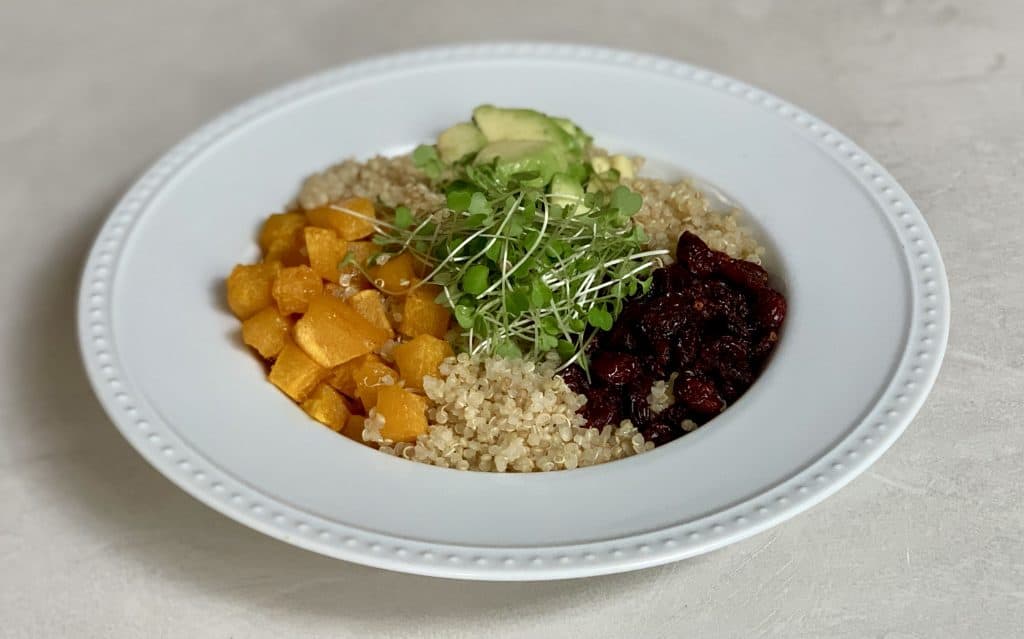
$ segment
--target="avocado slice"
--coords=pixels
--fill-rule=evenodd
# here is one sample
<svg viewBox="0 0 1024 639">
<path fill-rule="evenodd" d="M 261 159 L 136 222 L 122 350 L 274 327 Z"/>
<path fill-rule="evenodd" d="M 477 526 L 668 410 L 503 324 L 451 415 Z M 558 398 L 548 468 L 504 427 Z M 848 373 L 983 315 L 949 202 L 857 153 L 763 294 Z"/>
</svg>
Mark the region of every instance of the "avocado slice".
<svg viewBox="0 0 1024 639">
<path fill-rule="evenodd" d="M 487 144 L 487 140 L 477 126 L 469 122 L 454 124 L 440 134 L 437 141 L 437 147 L 441 160 L 447 164 L 451 164 L 470 154 L 477 152 Z"/>
<path fill-rule="evenodd" d="M 567 118 L 551 116 L 551 120 L 571 136 L 576 137 L 577 133 L 579 129 L 572 121 Z"/>
<path fill-rule="evenodd" d="M 556 143 L 542 140 L 518 140 L 505 140 L 489 143 L 478 152 L 474 162 L 481 165 L 494 161 L 498 176 L 506 179 L 517 173 L 536 172 L 539 176 L 534 180 L 530 180 L 529 185 L 538 187 L 548 184 L 556 173 L 565 172 L 569 166 L 565 148 Z"/>
<path fill-rule="evenodd" d="M 550 188 L 550 202 L 555 205 L 563 207 L 572 207 L 573 213 L 582 215 L 589 212 L 590 208 L 583 203 L 584 189 L 578 180 L 565 173 L 556 173 L 552 178 Z"/>
<path fill-rule="evenodd" d="M 501 108 L 490 105 L 482 105 L 473 110 L 473 120 L 490 143 L 511 140 L 524 141 L 545 141 L 554 143 L 566 149 L 574 146 L 574 138 L 552 119 L 542 113 L 531 109 L 509 108 Z"/>
<path fill-rule="evenodd" d="M 587 134 L 579 127 L 569 119 L 558 117 L 551 117 L 552 121 L 570 135 L 573 142 L 571 146 L 572 150 L 577 150 L 581 152 L 587 148 L 592 142 L 592 137 Z"/>
</svg>

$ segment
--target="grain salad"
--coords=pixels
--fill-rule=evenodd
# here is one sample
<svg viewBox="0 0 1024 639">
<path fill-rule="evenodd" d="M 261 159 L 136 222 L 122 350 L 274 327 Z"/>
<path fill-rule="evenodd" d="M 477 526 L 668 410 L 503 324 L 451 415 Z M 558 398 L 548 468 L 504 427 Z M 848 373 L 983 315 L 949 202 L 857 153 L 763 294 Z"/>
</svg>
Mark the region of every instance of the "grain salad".
<svg viewBox="0 0 1024 639">
<path fill-rule="evenodd" d="M 228 304 L 242 322 L 242 339 L 268 363 L 270 380 L 314 419 L 349 438 L 396 457 L 456 470 L 519 472 L 568 470 L 638 455 L 696 429 L 731 404 L 753 382 L 777 341 L 786 303 L 759 265 L 765 252 L 735 211 L 713 211 L 703 193 L 687 180 L 668 182 L 636 175 L 643 159 L 605 153 L 573 122 L 527 110 L 484 106 L 475 109 L 473 121 L 457 124 L 409 155 L 342 161 L 306 179 L 290 208 L 269 218 L 260 232 L 261 262 L 236 267 L 228 279 Z"/>
</svg>

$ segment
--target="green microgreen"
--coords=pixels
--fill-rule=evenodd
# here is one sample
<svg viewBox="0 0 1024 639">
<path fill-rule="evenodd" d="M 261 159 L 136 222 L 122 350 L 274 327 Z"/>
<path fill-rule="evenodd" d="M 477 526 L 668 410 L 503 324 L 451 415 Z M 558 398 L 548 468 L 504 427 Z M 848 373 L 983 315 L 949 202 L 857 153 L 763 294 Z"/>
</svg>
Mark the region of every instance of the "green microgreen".
<svg viewBox="0 0 1024 639">
<path fill-rule="evenodd" d="M 435 180 L 440 178 L 443 169 L 443 165 L 438 155 L 436 148 L 432 145 L 420 145 L 412 152 L 412 158 L 415 166 L 421 170 L 431 178 Z"/>
<path fill-rule="evenodd" d="M 387 254 L 409 252 L 430 267 L 424 280 L 443 287 L 437 301 L 451 309 L 466 350 L 478 354 L 541 359 L 546 352 L 556 351 L 565 366 L 575 361 L 586 367 L 583 350 L 596 330 L 609 330 L 627 298 L 650 288 L 652 270 L 660 265 L 664 250 L 644 250 L 646 235 L 631 219 L 643 203 L 640 195 L 619 183 L 617 174 L 607 172 L 597 180 L 597 188 L 585 195 L 586 213 L 550 204 L 550 196 L 534 172 L 499 177 L 494 166 L 463 161 L 445 168 L 433 146 L 419 146 L 413 153 L 414 164 L 434 180 L 445 196 L 446 207 L 418 219 L 405 207 L 397 207 L 393 224 L 378 219 L 374 242 Z M 590 174 L 589 167 L 581 162 L 569 169 L 582 176 Z"/>
</svg>

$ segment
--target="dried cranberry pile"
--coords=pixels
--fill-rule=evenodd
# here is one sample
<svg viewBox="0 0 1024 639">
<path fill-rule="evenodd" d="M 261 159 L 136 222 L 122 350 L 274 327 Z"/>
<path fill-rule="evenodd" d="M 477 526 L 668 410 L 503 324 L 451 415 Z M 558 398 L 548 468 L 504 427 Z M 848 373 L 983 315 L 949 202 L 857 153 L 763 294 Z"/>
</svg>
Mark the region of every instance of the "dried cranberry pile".
<svg viewBox="0 0 1024 639">
<path fill-rule="evenodd" d="M 590 427 L 601 427 L 630 418 L 646 439 L 660 446 L 686 433 L 681 423 L 688 419 L 700 425 L 717 415 L 744 393 L 755 380 L 778 340 L 778 332 L 786 313 L 785 297 L 769 286 L 767 273 L 762 267 L 712 250 L 694 234 L 685 232 L 678 241 L 677 262 L 653 272 L 653 283 L 648 294 L 628 301 L 610 331 L 597 334 L 589 354 L 591 379 L 576 365 L 561 372 L 570 388 L 587 396 L 588 401 L 581 411 Z M 679 374 L 674 386 L 675 403 L 660 413 L 653 413 L 647 399 L 654 381 L 667 379 L 673 371 Z"/>
</svg>

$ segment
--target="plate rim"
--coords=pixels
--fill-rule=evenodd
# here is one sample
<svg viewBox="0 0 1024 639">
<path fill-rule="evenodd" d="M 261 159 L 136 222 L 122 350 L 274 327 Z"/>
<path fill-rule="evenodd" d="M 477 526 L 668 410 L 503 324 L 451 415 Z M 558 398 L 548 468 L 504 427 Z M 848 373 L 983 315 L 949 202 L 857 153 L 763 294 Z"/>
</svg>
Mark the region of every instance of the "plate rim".
<svg viewBox="0 0 1024 639">
<path fill-rule="evenodd" d="M 532 42 L 510 42 L 433 47 L 368 58 L 302 78 L 250 99 L 212 119 L 163 155 L 131 186 L 106 219 L 91 248 L 82 272 L 78 294 L 77 319 L 79 349 L 91 386 L 110 419 L 132 446 L 158 471 L 195 498 L 236 521 L 285 542 L 326 555 L 376 567 L 430 576 L 491 580 L 559 579 L 620 572 L 671 562 L 710 551 L 751 536 L 795 516 L 830 496 L 864 471 L 897 440 L 923 404 L 936 379 L 948 340 L 950 305 L 948 282 L 937 243 L 916 205 L 890 174 L 874 159 L 839 131 L 802 109 L 763 90 L 714 71 L 659 56 L 595 46 Z M 878 395 L 878 404 L 887 403 L 885 418 L 869 424 L 866 418 L 821 457 L 770 489 L 699 519 L 660 530 L 570 546 L 484 547 L 420 542 L 343 525 L 297 509 L 228 474 L 177 437 L 157 416 L 141 417 L 137 398 L 131 397 L 122 383 L 113 350 L 108 296 L 129 229 L 150 202 L 189 160 L 248 122 L 279 107 L 343 83 L 397 68 L 504 58 L 520 58 L 583 61 L 658 73 L 748 100 L 799 129 L 857 179 L 889 221 L 904 246 L 912 294 L 908 338 L 888 384 Z"/>
</svg>

